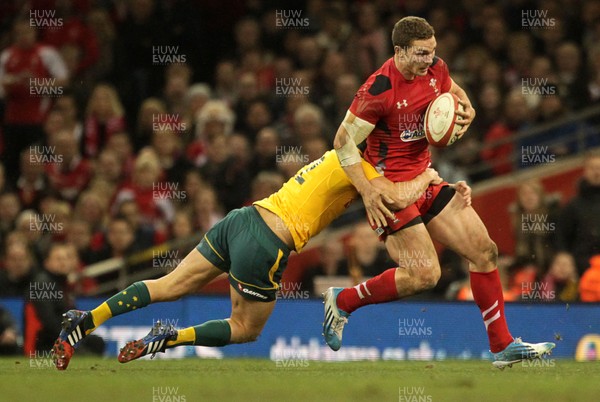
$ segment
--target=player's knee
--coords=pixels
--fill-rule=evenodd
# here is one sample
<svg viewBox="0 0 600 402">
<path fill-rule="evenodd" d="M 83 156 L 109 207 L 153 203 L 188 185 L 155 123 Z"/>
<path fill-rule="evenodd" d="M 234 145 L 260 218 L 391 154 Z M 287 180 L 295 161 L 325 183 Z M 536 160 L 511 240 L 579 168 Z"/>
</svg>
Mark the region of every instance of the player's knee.
<svg viewBox="0 0 600 402">
<path fill-rule="evenodd" d="M 490 265 L 495 267 L 497 265 L 498 253 L 498 249 L 496 244 L 492 240 L 488 238 L 484 247 L 483 248 L 484 252 L 483 253 L 484 262 Z"/>
<path fill-rule="evenodd" d="M 163 296 L 161 301 L 174 301 L 178 300 L 182 297 L 190 293 L 189 285 L 185 281 L 181 281 L 173 280 L 167 276 L 166 276 L 156 281 L 157 287 L 160 289 Z"/>
<path fill-rule="evenodd" d="M 439 265 L 436 261 L 432 269 L 427 270 L 423 271 L 423 273 L 420 277 L 420 291 L 426 291 L 431 289 L 435 287 L 439 280 L 441 275 L 441 271 Z"/>
<path fill-rule="evenodd" d="M 261 331 L 259 330 L 252 330 L 252 329 L 247 331 L 244 338 L 246 343 L 253 342 L 255 342 L 258 338 L 260 335 Z"/>
<path fill-rule="evenodd" d="M 236 343 L 248 343 L 255 342 L 258 338 L 259 337 L 261 332 L 260 329 L 253 328 L 251 327 L 245 326 L 240 333 L 236 340 Z"/>
</svg>

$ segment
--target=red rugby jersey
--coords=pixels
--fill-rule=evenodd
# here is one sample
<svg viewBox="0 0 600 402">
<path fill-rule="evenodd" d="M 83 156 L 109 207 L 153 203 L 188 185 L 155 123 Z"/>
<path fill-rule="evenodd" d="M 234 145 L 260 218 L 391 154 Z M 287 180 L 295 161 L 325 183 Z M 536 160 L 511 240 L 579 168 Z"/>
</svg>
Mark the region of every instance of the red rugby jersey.
<svg viewBox="0 0 600 402">
<path fill-rule="evenodd" d="M 393 58 L 389 59 L 375 72 L 367 80 L 358 90 L 349 110 L 356 116 L 375 125 L 374 129 L 365 141 L 367 145 L 364 157 L 391 181 L 410 181 L 424 171 L 431 163 L 429 150 L 424 131 L 424 113 L 429 103 L 436 97 L 450 90 L 451 82 L 448 67 L 442 59 L 435 57 L 425 76 L 417 76 L 412 80 L 406 80 L 395 66 Z"/>
<path fill-rule="evenodd" d="M 0 91 L 5 99 L 6 104 L 4 118 L 5 124 L 42 124 L 51 105 L 51 100 L 49 96 L 39 96 L 31 93 L 30 79 L 39 79 L 54 78 L 60 80 L 68 79 L 68 70 L 62 58 L 56 49 L 41 44 L 37 44 L 30 48 L 24 49 L 14 46 L 6 48 L 0 55 L 0 77 L 4 78 L 7 74 L 17 77 L 17 81 L 4 86 Z"/>
</svg>

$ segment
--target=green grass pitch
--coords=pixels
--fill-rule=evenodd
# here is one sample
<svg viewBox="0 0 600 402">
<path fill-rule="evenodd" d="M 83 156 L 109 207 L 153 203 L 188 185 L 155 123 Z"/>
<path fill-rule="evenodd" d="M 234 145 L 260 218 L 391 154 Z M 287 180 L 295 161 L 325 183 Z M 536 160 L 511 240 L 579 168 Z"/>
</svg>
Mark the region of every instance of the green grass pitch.
<svg viewBox="0 0 600 402">
<path fill-rule="evenodd" d="M 51 367 L 50 359 L 0 358 L 0 401 L 121 402 L 191 402 L 200 401 L 237 402 L 328 401 L 426 402 L 511 401 L 569 401 L 580 402 L 600 400 L 600 363 L 580 363 L 569 360 L 552 359 L 526 367 L 519 363 L 502 371 L 494 368 L 487 361 L 438 361 L 430 362 L 398 361 L 328 363 L 309 361 L 297 367 L 278 367 L 276 363 L 268 360 L 238 359 L 213 360 L 203 359 L 136 361 L 122 365 L 114 359 L 84 358 L 75 356 L 67 371 L 60 372 Z"/>
</svg>

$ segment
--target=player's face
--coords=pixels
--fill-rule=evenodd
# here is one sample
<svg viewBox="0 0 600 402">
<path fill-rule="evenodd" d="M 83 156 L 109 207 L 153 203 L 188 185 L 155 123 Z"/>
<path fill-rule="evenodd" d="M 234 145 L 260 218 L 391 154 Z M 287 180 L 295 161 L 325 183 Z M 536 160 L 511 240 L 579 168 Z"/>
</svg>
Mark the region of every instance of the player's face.
<svg viewBox="0 0 600 402">
<path fill-rule="evenodd" d="M 432 38 L 421 40 L 415 40 L 409 48 L 400 50 L 400 56 L 405 66 L 404 70 L 415 76 L 423 76 L 427 74 L 427 71 L 433 62 L 433 59 L 435 55 L 435 51 L 437 44 L 434 36 L 430 37 Z"/>
</svg>

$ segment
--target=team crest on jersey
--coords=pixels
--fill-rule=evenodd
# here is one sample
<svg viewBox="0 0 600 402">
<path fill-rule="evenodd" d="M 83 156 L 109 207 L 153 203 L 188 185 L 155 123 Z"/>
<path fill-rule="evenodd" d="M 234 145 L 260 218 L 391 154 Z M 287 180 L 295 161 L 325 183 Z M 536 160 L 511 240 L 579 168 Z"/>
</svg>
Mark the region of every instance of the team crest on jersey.
<svg viewBox="0 0 600 402">
<path fill-rule="evenodd" d="M 431 78 L 430 81 L 429 85 L 433 88 L 436 96 L 440 95 L 439 94 L 439 89 L 437 87 L 437 80 L 435 78 Z"/>
<path fill-rule="evenodd" d="M 415 141 L 419 140 L 425 137 L 425 135 L 424 130 L 404 130 L 400 135 L 400 139 L 404 142 L 408 142 Z"/>
</svg>

